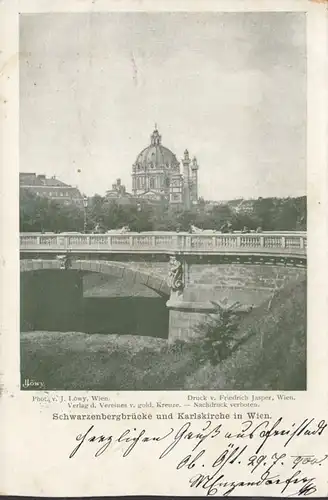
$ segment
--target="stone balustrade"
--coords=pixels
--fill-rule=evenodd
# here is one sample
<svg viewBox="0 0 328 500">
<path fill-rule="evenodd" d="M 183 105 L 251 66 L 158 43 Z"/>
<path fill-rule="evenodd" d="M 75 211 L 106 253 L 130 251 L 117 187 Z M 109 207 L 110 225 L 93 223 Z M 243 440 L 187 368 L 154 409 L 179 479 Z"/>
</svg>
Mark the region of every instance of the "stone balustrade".
<svg viewBox="0 0 328 500">
<path fill-rule="evenodd" d="M 105 234 L 62 233 L 58 234 L 48 233 L 20 233 L 20 251 L 25 252 L 71 252 L 132 253 L 161 253 L 202 254 L 206 255 L 228 253 L 274 254 L 304 256 L 306 255 L 307 237 L 305 232 L 288 232 L 238 233 L 230 233 L 208 232 L 191 234 L 187 233 L 159 232 L 129 233 L 112 232 Z"/>
</svg>

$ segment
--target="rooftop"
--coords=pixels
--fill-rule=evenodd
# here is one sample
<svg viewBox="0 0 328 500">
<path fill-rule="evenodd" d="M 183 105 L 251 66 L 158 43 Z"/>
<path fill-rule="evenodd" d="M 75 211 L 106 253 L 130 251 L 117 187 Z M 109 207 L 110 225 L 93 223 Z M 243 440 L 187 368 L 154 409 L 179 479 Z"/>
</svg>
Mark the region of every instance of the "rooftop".
<svg viewBox="0 0 328 500">
<path fill-rule="evenodd" d="M 20 173 L 19 178 L 20 176 L 20 186 L 35 186 L 58 187 L 62 187 L 69 188 L 73 186 L 71 186 L 58 179 L 54 176 L 48 178 L 42 174 L 37 175 L 36 173 Z"/>
</svg>

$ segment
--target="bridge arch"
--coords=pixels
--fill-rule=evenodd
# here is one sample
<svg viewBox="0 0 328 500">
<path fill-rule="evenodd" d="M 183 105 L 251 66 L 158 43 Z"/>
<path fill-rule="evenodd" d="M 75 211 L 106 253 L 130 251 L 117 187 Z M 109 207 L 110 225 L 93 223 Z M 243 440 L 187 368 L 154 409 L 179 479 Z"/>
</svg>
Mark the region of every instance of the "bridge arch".
<svg viewBox="0 0 328 500">
<path fill-rule="evenodd" d="M 112 262 L 88 260 L 72 260 L 64 269 L 61 261 L 56 259 L 22 259 L 20 262 L 20 272 L 30 272 L 44 270 L 62 270 L 63 273 L 68 269 L 76 270 L 78 271 L 105 274 L 120 278 L 132 285 L 135 284 L 141 284 L 154 291 L 160 295 L 169 298 L 170 292 L 169 286 L 164 278 L 155 274 L 150 274 Z"/>
</svg>

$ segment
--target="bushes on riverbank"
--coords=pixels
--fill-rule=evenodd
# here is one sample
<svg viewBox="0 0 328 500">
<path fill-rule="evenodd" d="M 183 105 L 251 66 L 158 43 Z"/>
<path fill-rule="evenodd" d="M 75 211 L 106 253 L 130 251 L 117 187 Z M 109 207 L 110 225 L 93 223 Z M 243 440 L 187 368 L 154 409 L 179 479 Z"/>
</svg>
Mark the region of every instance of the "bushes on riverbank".
<svg viewBox="0 0 328 500">
<path fill-rule="evenodd" d="M 236 336 L 240 338 L 238 347 L 230 356 L 215 367 L 208 363 L 199 368 L 195 373 L 185 379 L 185 386 L 189 389 L 199 389 L 226 390 L 232 388 L 236 390 L 306 390 L 306 281 L 303 280 L 277 292 L 272 300 L 255 309 L 246 316 L 240 324 Z"/>
</svg>

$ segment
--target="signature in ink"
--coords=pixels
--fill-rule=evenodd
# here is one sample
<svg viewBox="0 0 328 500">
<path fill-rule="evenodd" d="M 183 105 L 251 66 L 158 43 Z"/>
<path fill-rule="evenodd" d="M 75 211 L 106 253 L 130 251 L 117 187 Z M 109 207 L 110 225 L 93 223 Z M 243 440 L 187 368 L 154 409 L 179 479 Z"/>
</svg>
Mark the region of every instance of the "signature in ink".
<svg viewBox="0 0 328 500">
<path fill-rule="evenodd" d="M 317 490 L 314 477 L 308 478 L 307 476 L 303 475 L 301 470 L 297 470 L 289 477 L 283 479 L 279 473 L 271 477 L 269 473 L 263 473 L 259 479 L 254 478 L 253 480 L 237 480 L 230 481 L 226 479 L 224 474 L 223 474 L 216 470 L 212 475 L 206 474 L 198 474 L 188 480 L 191 488 L 198 488 L 200 487 L 206 491 L 206 496 L 211 496 L 215 495 L 219 492 L 219 488 L 222 492 L 223 496 L 228 496 L 238 488 L 247 487 L 272 486 L 276 485 L 280 487 L 280 493 L 284 493 L 292 485 L 297 485 L 296 491 L 292 492 L 288 491 L 289 496 L 300 495 L 307 496 L 315 493 Z"/>
</svg>

